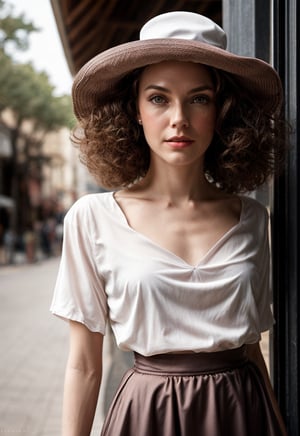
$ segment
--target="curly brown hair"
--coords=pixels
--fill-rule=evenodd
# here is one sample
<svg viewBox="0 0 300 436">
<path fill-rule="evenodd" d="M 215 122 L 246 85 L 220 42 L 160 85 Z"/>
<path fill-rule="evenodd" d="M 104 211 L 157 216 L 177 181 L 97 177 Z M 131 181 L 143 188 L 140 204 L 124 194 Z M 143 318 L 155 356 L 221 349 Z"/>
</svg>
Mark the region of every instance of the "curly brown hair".
<svg viewBox="0 0 300 436">
<path fill-rule="evenodd" d="M 286 125 L 279 110 L 273 114 L 268 113 L 253 100 L 245 89 L 241 88 L 231 76 L 221 71 L 209 68 L 216 83 L 217 118 L 214 138 L 206 153 L 205 162 L 205 172 L 209 181 L 228 193 L 240 193 L 253 190 L 265 183 L 272 174 L 277 173 L 283 164 L 286 147 Z M 146 175 L 150 161 L 149 147 L 144 136 L 142 127 L 138 124 L 136 101 L 137 97 L 138 79 L 143 69 L 139 69 L 125 76 L 118 84 L 113 95 L 106 101 L 97 107 L 88 119 L 81 120 L 80 128 L 83 134 L 78 135 L 76 128 L 73 133 L 73 140 L 80 148 L 80 156 L 82 161 L 101 186 L 111 189 L 129 186 Z"/>
</svg>

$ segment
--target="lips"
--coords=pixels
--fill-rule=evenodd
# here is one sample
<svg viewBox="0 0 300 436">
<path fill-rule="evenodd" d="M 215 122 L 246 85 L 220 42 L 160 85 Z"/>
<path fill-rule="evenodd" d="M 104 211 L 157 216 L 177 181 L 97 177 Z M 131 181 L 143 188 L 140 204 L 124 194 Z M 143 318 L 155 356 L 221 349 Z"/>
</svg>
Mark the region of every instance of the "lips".
<svg viewBox="0 0 300 436">
<path fill-rule="evenodd" d="M 194 140 L 188 137 L 184 136 L 175 136 L 166 140 L 167 144 L 174 148 L 182 148 L 190 146 L 194 141 Z"/>
</svg>

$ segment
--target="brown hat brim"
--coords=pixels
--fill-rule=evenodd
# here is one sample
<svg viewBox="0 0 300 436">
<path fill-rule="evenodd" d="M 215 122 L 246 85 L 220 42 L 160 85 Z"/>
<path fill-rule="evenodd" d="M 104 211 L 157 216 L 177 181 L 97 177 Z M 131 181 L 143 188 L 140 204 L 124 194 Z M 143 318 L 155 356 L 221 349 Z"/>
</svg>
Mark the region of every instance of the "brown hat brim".
<svg viewBox="0 0 300 436">
<path fill-rule="evenodd" d="M 199 63 L 219 69 L 233 75 L 238 84 L 250 91 L 258 104 L 270 112 L 274 112 L 280 107 L 282 100 L 282 88 L 280 78 L 274 69 L 264 61 L 254 58 L 238 56 L 227 51 L 202 42 L 179 39 L 165 38 L 167 39 L 153 39 L 126 43 L 107 50 L 94 57 L 82 67 L 75 77 L 72 90 L 74 110 L 77 119 L 87 118 L 95 108 L 101 104 L 101 100 L 107 99 L 119 80 L 133 70 L 144 66 L 169 60 Z"/>
</svg>

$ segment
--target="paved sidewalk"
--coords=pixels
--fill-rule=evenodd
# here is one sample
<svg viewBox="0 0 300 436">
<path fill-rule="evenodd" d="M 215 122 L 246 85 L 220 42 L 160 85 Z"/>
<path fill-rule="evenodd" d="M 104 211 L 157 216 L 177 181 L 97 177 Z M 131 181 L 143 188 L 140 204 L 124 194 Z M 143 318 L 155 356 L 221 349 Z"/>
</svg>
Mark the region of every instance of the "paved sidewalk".
<svg viewBox="0 0 300 436">
<path fill-rule="evenodd" d="M 62 396 L 64 373 L 68 349 L 68 325 L 50 314 L 49 310 L 58 264 L 58 258 L 44 261 L 40 264 L 0 267 L 0 299 L 1 303 L 0 330 L 1 355 L 0 364 L 0 436 L 60 436 Z M 103 417 L 105 388 L 108 370 L 111 360 L 109 341 L 106 341 L 104 352 L 105 367 L 103 377 L 103 392 L 99 399 L 97 413 L 92 435 L 99 436 Z"/>
<path fill-rule="evenodd" d="M 1 267 L 0 272 L 1 291 L 0 289 L 1 307 L 0 329 L 1 341 L 0 384 L 0 436 L 6 436 L 14 434 L 20 436 L 59 436 L 59 414 L 63 373 L 67 350 L 67 330 L 56 324 L 49 313 L 50 296 L 53 288 L 57 266 L 57 259 L 52 259 L 41 264 Z"/>
</svg>

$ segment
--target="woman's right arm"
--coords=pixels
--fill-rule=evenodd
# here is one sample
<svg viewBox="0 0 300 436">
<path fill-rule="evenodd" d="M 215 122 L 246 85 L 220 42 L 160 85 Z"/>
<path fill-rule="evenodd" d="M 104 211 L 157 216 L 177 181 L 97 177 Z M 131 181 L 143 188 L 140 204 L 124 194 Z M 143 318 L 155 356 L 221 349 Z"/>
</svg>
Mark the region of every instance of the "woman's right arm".
<svg viewBox="0 0 300 436">
<path fill-rule="evenodd" d="M 89 436 L 91 431 L 97 403 L 101 381 L 102 371 L 102 354 L 103 336 L 99 333 L 94 333 L 87 329 L 84 325 L 70 320 L 70 347 L 68 360 L 66 368 L 64 389 L 63 410 L 62 436 Z"/>
</svg>

